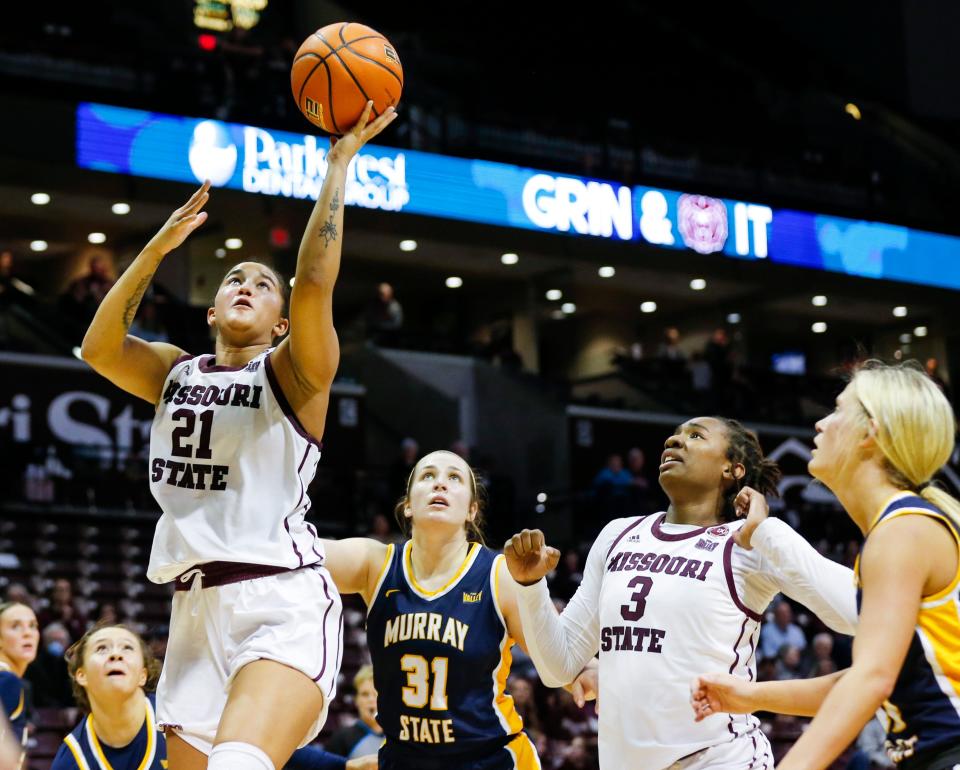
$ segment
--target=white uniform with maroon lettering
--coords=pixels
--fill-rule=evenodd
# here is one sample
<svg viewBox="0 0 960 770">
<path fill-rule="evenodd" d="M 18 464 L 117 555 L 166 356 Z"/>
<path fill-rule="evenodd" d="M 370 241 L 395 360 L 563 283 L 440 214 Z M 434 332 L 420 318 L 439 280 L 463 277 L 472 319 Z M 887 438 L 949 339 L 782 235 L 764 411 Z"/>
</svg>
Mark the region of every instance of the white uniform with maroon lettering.
<svg viewBox="0 0 960 770">
<path fill-rule="evenodd" d="M 732 536 L 742 521 L 706 529 L 665 523 L 666 514 L 616 520 L 605 527 L 591 549 L 580 588 L 560 617 L 552 607 L 544 581 L 519 590 L 520 615 L 531 656 L 546 684 L 556 686 L 570 682 L 598 650 L 601 705 L 599 720 L 600 768 L 642 768 L 646 770 L 718 768 L 773 768 L 772 752 L 755 716 L 718 714 L 696 723 L 689 701 L 689 685 L 694 675 L 721 670 L 753 681 L 756 675 L 755 654 L 762 612 L 779 590 L 798 599 L 841 633 L 852 633 L 857 618 L 851 571 L 823 558 L 785 523 L 773 518 L 762 523 L 754 537 L 758 544 L 775 531 L 778 549 L 772 560 L 759 546 L 748 552 L 735 544 Z"/>
<path fill-rule="evenodd" d="M 150 457 L 151 490 L 163 512 L 156 526 L 147 577 L 158 584 L 178 580 L 193 586 L 174 595 L 168 649 L 158 689 L 158 719 L 199 750 L 209 754 L 232 679 L 245 664 L 258 659 L 276 660 L 309 675 L 324 693 L 324 707 L 333 696 L 342 653 L 341 602 L 323 562 L 323 549 L 314 528 L 304 520 L 310 505 L 307 491 L 320 457 L 320 445 L 299 422 L 278 385 L 267 350 L 240 368 L 215 366 L 215 356 L 183 357 L 174 364 L 166 380 L 151 430 Z M 276 569 L 279 573 L 201 589 L 200 577 L 210 562 L 227 562 Z M 326 707 L 312 733 L 303 739 L 308 743 L 324 724 Z"/>
</svg>

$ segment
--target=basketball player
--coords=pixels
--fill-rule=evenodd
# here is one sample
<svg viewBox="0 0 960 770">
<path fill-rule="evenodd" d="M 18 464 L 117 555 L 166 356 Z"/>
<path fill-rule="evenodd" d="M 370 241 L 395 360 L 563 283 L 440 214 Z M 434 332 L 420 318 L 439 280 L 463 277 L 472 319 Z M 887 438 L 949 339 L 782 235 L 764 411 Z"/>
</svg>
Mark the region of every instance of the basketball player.
<svg viewBox="0 0 960 770">
<path fill-rule="evenodd" d="M 175 581 L 169 644 L 157 694 L 158 721 L 167 728 L 171 770 L 275 770 L 319 731 L 334 691 L 341 654 L 341 607 L 336 591 L 323 567 L 323 547 L 303 519 L 310 505 L 305 492 L 314 475 L 339 348 L 332 320 L 332 292 L 339 268 L 347 165 L 359 149 L 395 119 L 392 108 L 370 123 L 371 102 L 359 123 L 329 150 L 327 174 L 301 243 L 288 320 L 284 315 L 284 284 L 273 270 L 257 262 L 242 262 L 226 273 L 206 318 L 216 333 L 216 354 L 192 357 L 173 345 L 140 340 L 126 333 L 142 297 L 162 259 L 205 221 L 210 184 L 206 183 L 170 218 L 106 295 L 83 341 L 82 354 L 92 367 L 120 387 L 156 405 L 150 452 L 151 489 L 164 512 L 157 524 L 147 576 L 156 583 Z"/>
<path fill-rule="evenodd" d="M 154 691 L 161 667 L 141 637 L 121 625 L 107 625 L 90 630 L 68 650 L 67 657 L 75 701 L 86 714 L 79 724 L 63 741 L 50 770 L 101 770 L 108 767 L 117 770 L 164 770 L 167 764 L 166 745 L 155 716 Z"/>
<path fill-rule="evenodd" d="M 751 711 L 760 709 L 816 717 L 779 766 L 783 770 L 827 767 L 851 743 L 880 707 L 886 723 L 888 756 L 903 770 L 942 770 L 960 765 L 960 543 L 960 502 L 931 483 L 932 476 L 948 461 L 954 449 L 956 424 L 953 412 L 941 389 L 917 367 L 870 362 L 858 371 L 838 398 L 835 410 L 816 424 L 815 450 L 808 466 L 810 473 L 830 488 L 866 537 L 856 569 L 860 618 L 853 648 L 853 665 L 846 671 L 812 680 L 762 683 L 742 688 L 717 675 L 702 676 L 694 684 L 693 705 L 699 718 L 721 710 Z"/>
<path fill-rule="evenodd" d="M 36 615 L 30 607 L 16 602 L 0 603 L 0 703 L 8 719 L 9 727 L 4 730 L 6 735 L 5 744 L 15 743 L 22 747 L 26 746 L 28 738 L 23 676 L 28 666 L 36 658 L 40 636 Z M 19 765 L 25 760 L 21 747 Z"/>
<path fill-rule="evenodd" d="M 752 551 L 736 545 L 742 522 L 736 521 L 733 499 L 746 484 L 765 494 L 776 494 L 780 472 L 774 462 L 764 458 L 757 437 L 733 419 L 702 417 L 686 421 L 666 440 L 660 468 L 660 483 L 671 502 L 667 512 L 615 520 L 604 528 L 591 549 L 580 588 L 559 617 L 542 578 L 557 564 L 560 552 L 545 545 L 542 532 L 525 530 L 509 539 L 504 549 L 508 568 L 518 583 L 519 611 L 530 654 L 543 681 L 550 686 L 566 685 L 599 650 L 599 691 L 604 701 L 599 716 L 600 767 L 686 770 L 744 767 L 773 769 L 771 749 L 756 718 L 726 714 L 696 724 L 690 715 L 689 673 L 718 667 L 746 681 L 755 678 L 755 650 L 763 612 L 775 595 L 781 591 L 815 611 L 831 627 L 846 634 L 853 631 L 856 613 L 851 571 L 824 558 L 783 521 L 770 520 L 754 535 Z"/>
<path fill-rule="evenodd" d="M 368 607 L 367 634 L 377 694 L 377 720 L 386 737 L 379 755 L 381 769 L 533 770 L 541 765 L 505 686 L 512 660 L 511 646 L 525 643 L 517 612 L 514 583 L 505 569 L 502 557 L 482 544 L 484 493 L 468 463 L 450 451 L 436 451 L 421 458 L 410 474 L 403 500 L 397 505 L 397 518 L 412 537 L 397 547 L 364 537 L 325 542 L 326 564 L 341 593 L 359 593 Z"/>
</svg>

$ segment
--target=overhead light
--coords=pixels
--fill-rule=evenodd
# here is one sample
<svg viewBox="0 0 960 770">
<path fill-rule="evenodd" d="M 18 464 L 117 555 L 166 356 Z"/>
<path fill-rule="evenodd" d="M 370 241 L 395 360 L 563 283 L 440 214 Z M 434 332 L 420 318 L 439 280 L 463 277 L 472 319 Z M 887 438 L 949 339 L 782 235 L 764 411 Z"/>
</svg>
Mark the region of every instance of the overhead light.
<svg viewBox="0 0 960 770">
<path fill-rule="evenodd" d="M 538 503 L 535 507 L 535 511 L 536 513 L 541 514 L 545 512 L 545 506 L 544 504 L 540 504 Z"/>
<path fill-rule="evenodd" d="M 903 306 L 897 306 L 893 308 L 893 315 L 896 317 L 903 317 L 907 316 L 907 307 Z"/>
<path fill-rule="evenodd" d="M 225 246 L 229 249 L 234 250 L 242 248 L 243 244 L 242 239 L 238 238 L 228 238 L 225 242 Z"/>
<path fill-rule="evenodd" d="M 104 233 L 100 232 L 93 232 L 87 235 L 88 243 L 95 244 L 101 244 L 106 241 L 106 237 Z"/>
<path fill-rule="evenodd" d="M 295 284 L 295 276 L 292 276 L 289 280 L 289 286 L 292 288 Z"/>
<path fill-rule="evenodd" d="M 36 205 L 45 205 L 49 203 L 51 199 L 49 194 L 42 192 L 31 194 L 31 202 Z"/>
<path fill-rule="evenodd" d="M 726 318 L 727 322 L 731 324 L 736 324 L 740 323 L 741 319 L 741 314 L 734 312 L 727 314 Z"/>
<path fill-rule="evenodd" d="M 541 492 L 537 494 L 536 498 L 538 503 L 544 503 L 547 501 L 548 497 L 546 493 L 545 492 Z"/>
<path fill-rule="evenodd" d="M 828 301 L 826 295 L 814 295 L 811 300 L 812 305 L 819 307 L 827 306 Z"/>
<path fill-rule="evenodd" d="M 226 249 L 225 249 L 221 247 L 215 250 L 215 256 L 220 259 L 224 258 L 226 254 Z"/>
<path fill-rule="evenodd" d="M 416 250 L 418 245 L 417 241 L 408 239 L 409 240 L 403 240 L 399 243 L 399 247 L 401 251 L 406 252 L 411 252 Z"/>
<path fill-rule="evenodd" d="M 566 302 L 561 305 L 561 311 L 565 314 L 573 314 L 576 310 L 576 305 L 571 302 Z"/>
<path fill-rule="evenodd" d="M 130 211 L 130 205 L 124 202 L 117 202 L 112 205 L 111 209 L 114 214 L 119 215 L 127 215 Z"/>
<path fill-rule="evenodd" d="M 598 270 L 598 275 L 603 278 L 610 278 L 614 276 L 616 272 L 615 268 L 612 266 L 601 266 Z"/>
<path fill-rule="evenodd" d="M 924 337 L 928 335 L 928 330 L 926 326 L 919 326 L 914 328 L 913 335 L 917 337 Z"/>
<path fill-rule="evenodd" d="M 706 289 L 706 280 L 702 278 L 695 278 L 690 281 L 690 287 L 692 290 L 699 291 Z"/>
<path fill-rule="evenodd" d="M 898 361 L 902 359 L 903 355 L 903 351 L 901 349 L 897 349 L 894 353 L 894 359 Z"/>
<path fill-rule="evenodd" d="M 911 334 L 907 333 L 899 334 L 899 342 L 902 344 L 908 344 L 911 342 L 912 338 Z"/>
<path fill-rule="evenodd" d="M 446 279 L 445 284 L 447 287 L 452 289 L 459 288 L 463 285 L 463 279 L 457 276 L 451 276 Z"/>
<path fill-rule="evenodd" d="M 557 289 L 551 289 L 547 290 L 545 295 L 547 300 L 554 301 L 561 299 L 563 295 L 561 290 Z"/>
<path fill-rule="evenodd" d="M 861 120 L 861 113 L 859 109 L 853 102 L 845 104 L 844 111 L 849 115 L 855 120 Z"/>
<path fill-rule="evenodd" d="M 35 252 L 40 252 L 45 251 L 48 247 L 48 243 L 43 240 L 35 240 L 30 242 L 30 249 Z"/>
<path fill-rule="evenodd" d="M 652 301 L 646 301 L 640 304 L 640 308 L 641 312 L 646 313 L 652 313 L 657 310 L 657 306 L 656 302 Z"/>
<path fill-rule="evenodd" d="M 827 324 L 823 321 L 812 323 L 811 330 L 815 333 L 822 333 L 826 332 L 827 328 Z"/>
<path fill-rule="evenodd" d="M 519 256 L 515 253 L 505 253 L 501 255 L 501 263 L 505 265 L 513 265 L 517 264 L 519 260 Z"/>
</svg>

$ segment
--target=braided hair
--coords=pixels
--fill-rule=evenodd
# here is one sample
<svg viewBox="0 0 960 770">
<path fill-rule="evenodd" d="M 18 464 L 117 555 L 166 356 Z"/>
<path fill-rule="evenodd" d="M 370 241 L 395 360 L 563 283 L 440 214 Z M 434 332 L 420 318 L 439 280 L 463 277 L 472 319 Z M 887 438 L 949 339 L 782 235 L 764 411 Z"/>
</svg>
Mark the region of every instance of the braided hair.
<svg viewBox="0 0 960 770">
<path fill-rule="evenodd" d="M 749 486 L 766 496 L 779 497 L 778 483 L 782 475 L 780 468 L 775 461 L 765 458 L 756 433 L 750 430 L 737 420 L 723 417 L 714 417 L 726 428 L 728 439 L 727 458 L 733 463 L 743 465 L 745 472 L 743 478 L 737 479 L 724 495 L 720 518 L 725 521 L 733 521 L 738 518 L 733 502 L 744 486 Z"/>
</svg>

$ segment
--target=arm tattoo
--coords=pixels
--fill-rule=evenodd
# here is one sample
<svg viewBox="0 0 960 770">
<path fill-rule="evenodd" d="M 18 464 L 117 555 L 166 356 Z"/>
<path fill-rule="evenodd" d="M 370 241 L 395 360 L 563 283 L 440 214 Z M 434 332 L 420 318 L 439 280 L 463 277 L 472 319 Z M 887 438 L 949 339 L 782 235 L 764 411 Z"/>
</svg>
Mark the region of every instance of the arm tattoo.
<svg viewBox="0 0 960 770">
<path fill-rule="evenodd" d="M 337 240 L 338 236 L 338 231 L 332 216 L 319 230 L 319 236 L 324 238 L 325 246 L 329 246 L 331 242 Z"/>
<path fill-rule="evenodd" d="M 329 207 L 331 212 L 336 212 L 340 208 L 339 195 L 339 190 L 335 190 L 334 195 Z"/>
<path fill-rule="evenodd" d="M 125 331 L 129 330 L 139 305 L 145 292 L 151 281 L 151 276 L 147 276 L 142 279 L 135 289 L 133 294 L 128 301 L 123 314 L 123 323 Z"/>
</svg>

